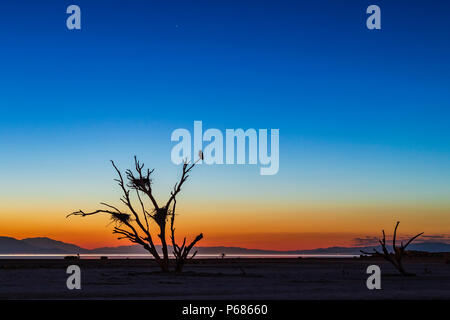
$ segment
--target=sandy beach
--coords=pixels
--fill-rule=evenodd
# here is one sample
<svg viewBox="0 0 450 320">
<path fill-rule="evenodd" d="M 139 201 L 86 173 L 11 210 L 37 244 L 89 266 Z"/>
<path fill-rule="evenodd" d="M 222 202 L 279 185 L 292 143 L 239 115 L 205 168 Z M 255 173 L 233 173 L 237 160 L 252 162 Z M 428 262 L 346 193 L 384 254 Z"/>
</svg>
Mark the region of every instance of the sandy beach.
<svg viewBox="0 0 450 320">
<path fill-rule="evenodd" d="M 446 259 L 438 258 L 417 258 L 405 261 L 406 268 L 410 271 L 416 273 L 416 277 L 402 277 L 387 263 L 382 260 L 371 258 L 333 259 L 198 259 L 192 261 L 181 275 L 161 274 L 153 261 L 141 259 L 85 260 L 70 261 L 64 260 L 20 260 L 8 259 L 0 260 L 0 299 L 216 299 L 353 299 L 450 299 L 450 265 Z M 372 264 L 378 264 L 382 270 L 381 290 L 368 290 L 366 286 L 366 267 Z M 81 290 L 68 290 L 66 286 L 66 269 L 71 263 L 81 267 Z"/>
</svg>

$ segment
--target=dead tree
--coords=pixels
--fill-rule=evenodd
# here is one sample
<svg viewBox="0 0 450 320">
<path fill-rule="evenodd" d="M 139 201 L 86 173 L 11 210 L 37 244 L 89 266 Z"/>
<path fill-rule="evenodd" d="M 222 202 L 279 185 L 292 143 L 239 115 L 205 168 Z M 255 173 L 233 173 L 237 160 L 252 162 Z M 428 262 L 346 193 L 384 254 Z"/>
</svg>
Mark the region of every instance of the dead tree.
<svg viewBox="0 0 450 320">
<path fill-rule="evenodd" d="M 200 150 L 198 160 L 191 164 L 187 162 L 183 163 L 181 179 L 175 184 L 173 191 L 171 191 L 168 201 L 161 205 L 156 201 L 153 193 L 151 176 L 154 170 L 144 169 L 144 164 L 139 162 L 134 156 L 136 174 L 130 170 L 125 171 L 127 183 L 126 184 L 122 174 L 113 161 L 111 162 L 118 175 L 118 179 L 115 179 L 122 191 L 123 195 L 120 199 L 127 209 L 123 211 L 114 206 L 105 203 L 101 203 L 105 208 L 90 212 L 85 212 L 81 210 L 71 213 L 67 217 L 74 215 L 83 217 L 100 213 L 104 213 L 109 215 L 111 220 L 115 223 L 113 233 L 119 235 L 118 239 L 127 239 L 144 247 L 154 258 L 160 267 L 162 272 L 170 272 L 169 255 L 169 248 L 166 237 L 166 226 L 170 218 L 170 234 L 173 252 L 175 259 L 175 271 L 180 273 L 187 260 L 193 259 L 197 252 L 194 252 L 190 257 L 189 254 L 198 241 L 203 238 L 203 234 L 197 235 L 193 241 L 187 245 L 185 237 L 181 246 L 177 245 L 175 239 L 175 222 L 176 198 L 180 191 L 182 186 L 189 176 L 189 172 L 194 168 L 198 161 L 203 159 L 203 154 Z M 158 252 L 152 236 L 152 222 L 156 223 L 157 235 L 160 239 L 162 255 Z M 146 208 L 148 201 L 151 205 L 151 211 Z M 131 194 L 134 194 L 133 200 Z"/>
<path fill-rule="evenodd" d="M 406 272 L 403 266 L 402 259 L 405 254 L 406 256 L 406 249 L 409 244 L 414 240 L 423 234 L 423 232 L 418 234 L 407 241 L 405 245 L 404 245 L 402 240 L 399 248 L 396 244 L 397 229 L 400 222 L 397 222 L 394 230 L 393 238 L 393 242 L 392 246 L 394 252 L 390 253 L 386 246 L 386 239 L 385 232 L 386 231 L 382 230 L 383 238 L 378 240 L 382 248 L 382 253 L 378 251 L 374 248 L 372 252 L 367 252 L 360 250 L 363 254 L 378 256 L 382 257 L 386 260 L 390 262 L 403 276 L 414 276 L 414 274 Z"/>
</svg>

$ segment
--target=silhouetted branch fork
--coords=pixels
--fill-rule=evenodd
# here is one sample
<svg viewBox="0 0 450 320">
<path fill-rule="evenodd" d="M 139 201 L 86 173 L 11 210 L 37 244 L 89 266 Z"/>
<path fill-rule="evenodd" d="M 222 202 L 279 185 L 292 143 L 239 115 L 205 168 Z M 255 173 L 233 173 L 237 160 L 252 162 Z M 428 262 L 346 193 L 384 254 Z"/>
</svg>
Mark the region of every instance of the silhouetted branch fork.
<svg viewBox="0 0 450 320">
<path fill-rule="evenodd" d="M 405 276 L 409 276 L 414 275 L 406 272 L 403 266 L 402 259 L 406 251 L 405 251 L 408 245 L 417 238 L 423 234 L 423 232 L 418 234 L 411 238 L 407 242 L 404 246 L 402 241 L 399 248 L 396 246 L 397 232 L 398 227 L 400 222 L 397 222 L 394 231 L 392 243 L 393 253 L 389 252 L 386 246 L 386 238 L 384 230 L 382 230 L 383 237 L 379 242 L 382 248 L 383 253 L 378 252 L 374 247 L 372 254 L 368 252 L 360 250 L 361 253 L 369 255 L 374 255 L 383 257 L 386 260 L 393 264 L 393 265 L 401 274 Z"/>
<path fill-rule="evenodd" d="M 405 246 L 404 247 L 402 242 L 401 245 L 402 250 L 405 250 L 408 245 L 413 241 L 420 236 L 424 234 L 424 232 L 420 233 L 413 237 L 407 242 Z"/>
<path fill-rule="evenodd" d="M 121 229 L 117 227 L 115 227 L 113 231 L 113 233 L 122 234 L 123 234 L 129 237 L 133 237 L 133 238 L 135 237 L 134 234 L 123 229 Z"/>
<path fill-rule="evenodd" d="M 176 262 L 176 266 L 175 271 L 177 272 L 181 272 L 184 265 L 187 261 L 193 259 L 196 255 L 198 251 L 195 251 L 189 258 L 189 254 L 191 250 L 195 245 L 195 244 L 203 238 L 203 234 L 200 234 L 196 236 L 196 238 L 187 246 L 185 246 L 186 242 L 186 238 L 184 238 L 183 244 L 181 247 L 177 246 L 173 246 L 173 253 L 175 257 Z"/>
<path fill-rule="evenodd" d="M 145 208 L 145 206 L 141 198 L 138 190 L 136 190 L 136 194 L 141 206 L 142 212 L 145 220 L 146 226 L 146 230 L 150 231 L 149 230 L 149 225 L 147 216 L 151 216 L 147 211 Z"/>
<path fill-rule="evenodd" d="M 173 191 L 171 192 L 171 196 L 167 202 L 166 205 L 167 209 L 169 207 L 171 203 L 175 198 L 177 194 L 181 191 L 181 187 L 183 184 L 187 179 L 189 177 L 188 173 L 193 169 L 198 162 L 204 159 L 203 152 L 199 150 L 199 157 L 194 163 L 190 164 L 188 163 L 190 162 L 185 161 L 182 168 L 182 175 L 179 182 L 175 184 Z"/>
<path fill-rule="evenodd" d="M 111 159 L 111 162 L 119 177 L 119 179 L 115 179 L 118 183 L 123 192 L 123 197 L 119 199 L 123 203 L 129 208 L 135 219 L 135 220 L 141 231 L 145 233 L 149 239 L 150 244 L 153 248 L 153 242 L 150 233 L 148 222 L 146 222 L 146 227 L 142 224 L 138 213 L 135 209 L 132 203 L 130 196 L 130 190 L 127 190 L 124 181 L 123 177 L 121 172 Z M 134 156 L 136 168 L 141 168 L 141 166 L 137 160 L 136 156 Z M 133 177 L 127 175 L 127 179 L 128 178 L 130 182 Z M 144 211 L 144 219 L 146 219 L 145 210 Z M 149 171 L 150 176 L 151 171 Z"/>
<path fill-rule="evenodd" d="M 142 243 L 142 240 L 138 238 L 134 235 L 132 233 L 125 231 L 127 230 L 118 229 L 120 228 L 116 228 L 113 230 L 113 234 L 121 234 L 124 236 L 122 237 L 118 237 L 118 239 L 124 239 L 124 238 L 128 239 L 133 242 L 138 243 Z"/>
<path fill-rule="evenodd" d="M 200 234 L 196 236 L 196 238 L 192 241 L 190 245 L 184 248 L 184 253 L 183 251 L 184 258 L 188 258 L 187 257 L 190 251 L 195 245 L 195 244 L 203 238 L 203 234 Z"/>
<path fill-rule="evenodd" d="M 147 195 L 151 201 L 155 209 L 159 208 L 157 202 L 152 193 L 152 186 L 151 188 L 152 183 L 151 174 L 155 171 L 148 168 L 146 174 L 143 174 L 144 163 L 140 164 L 135 155 L 134 157 L 136 173 L 137 172 L 139 177 L 135 177 L 132 171 L 128 169 L 126 172 L 127 178 L 129 182 L 129 187 L 137 190 L 141 191 Z"/>
<path fill-rule="evenodd" d="M 77 211 L 67 215 L 66 218 L 73 215 L 80 216 L 85 217 L 83 216 L 87 216 L 94 215 L 100 213 L 106 213 L 112 215 L 123 214 L 125 214 L 120 212 L 108 210 L 103 209 L 99 209 L 92 212 L 85 212 L 81 210 Z"/>
</svg>

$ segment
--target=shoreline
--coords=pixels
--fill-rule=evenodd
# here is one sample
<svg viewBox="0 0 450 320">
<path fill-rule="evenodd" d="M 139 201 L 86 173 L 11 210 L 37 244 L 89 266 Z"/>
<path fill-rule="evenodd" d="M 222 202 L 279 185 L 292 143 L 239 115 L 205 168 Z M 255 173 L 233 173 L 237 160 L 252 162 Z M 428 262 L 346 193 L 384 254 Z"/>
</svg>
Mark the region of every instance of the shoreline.
<svg viewBox="0 0 450 320">
<path fill-rule="evenodd" d="M 160 272 L 154 260 L 146 259 L 111 259 L 107 260 L 93 259 L 70 260 L 56 259 L 0 259 L 0 299 L 172 299 L 189 300 L 196 299 L 219 300 L 229 299 L 276 300 L 395 299 L 450 299 L 450 264 L 442 258 L 414 258 L 405 260 L 405 268 L 410 271 L 416 273 L 417 277 L 403 277 L 388 263 L 378 258 L 305 258 L 301 259 L 277 258 L 196 259 L 187 264 L 182 274 L 165 274 Z M 81 270 L 82 290 L 68 290 L 66 286 L 67 276 L 66 270 L 69 265 L 78 265 Z M 374 264 L 379 265 L 382 271 L 381 282 L 382 290 L 368 290 L 366 286 L 368 275 L 366 271 L 367 267 Z"/>
<path fill-rule="evenodd" d="M 103 256 L 110 260 L 121 259 L 125 260 L 130 259 L 146 259 L 153 260 L 154 258 L 148 254 L 73 254 L 0 254 L 0 260 L 17 259 L 31 260 L 40 259 L 56 260 L 61 259 L 65 259 L 72 256 L 74 258 L 79 257 L 79 259 L 90 260 L 101 259 Z M 339 259 L 340 258 L 358 258 L 362 255 L 352 254 L 229 254 L 222 258 L 222 256 L 217 254 L 199 254 L 192 260 L 219 259 L 283 259 L 316 258 L 320 259 L 335 258 Z M 175 259 L 171 255 L 170 260 Z"/>
</svg>

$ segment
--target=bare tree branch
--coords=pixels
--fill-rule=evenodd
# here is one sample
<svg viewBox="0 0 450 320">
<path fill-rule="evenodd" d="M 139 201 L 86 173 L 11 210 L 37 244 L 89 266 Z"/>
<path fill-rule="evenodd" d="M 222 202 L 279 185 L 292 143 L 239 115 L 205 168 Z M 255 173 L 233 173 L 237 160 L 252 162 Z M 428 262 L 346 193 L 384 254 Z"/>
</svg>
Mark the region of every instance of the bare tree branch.
<svg viewBox="0 0 450 320">
<path fill-rule="evenodd" d="M 393 246 L 393 253 L 389 252 L 386 246 L 386 238 L 384 230 L 382 230 L 383 238 L 379 240 L 381 246 L 383 251 L 383 253 L 378 252 L 376 249 L 373 249 L 374 252 L 371 253 L 360 250 L 363 254 L 379 256 L 390 262 L 401 274 L 405 276 L 410 276 L 414 274 L 406 272 L 403 266 L 403 262 L 402 260 L 405 253 L 406 247 L 414 240 L 424 233 L 423 232 L 418 234 L 410 239 L 404 246 L 402 242 L 400 248 L 396 247 L 397 230 L 400 222 L 397 222 L 394 230 L 392 246 Z"/>
</svg>

